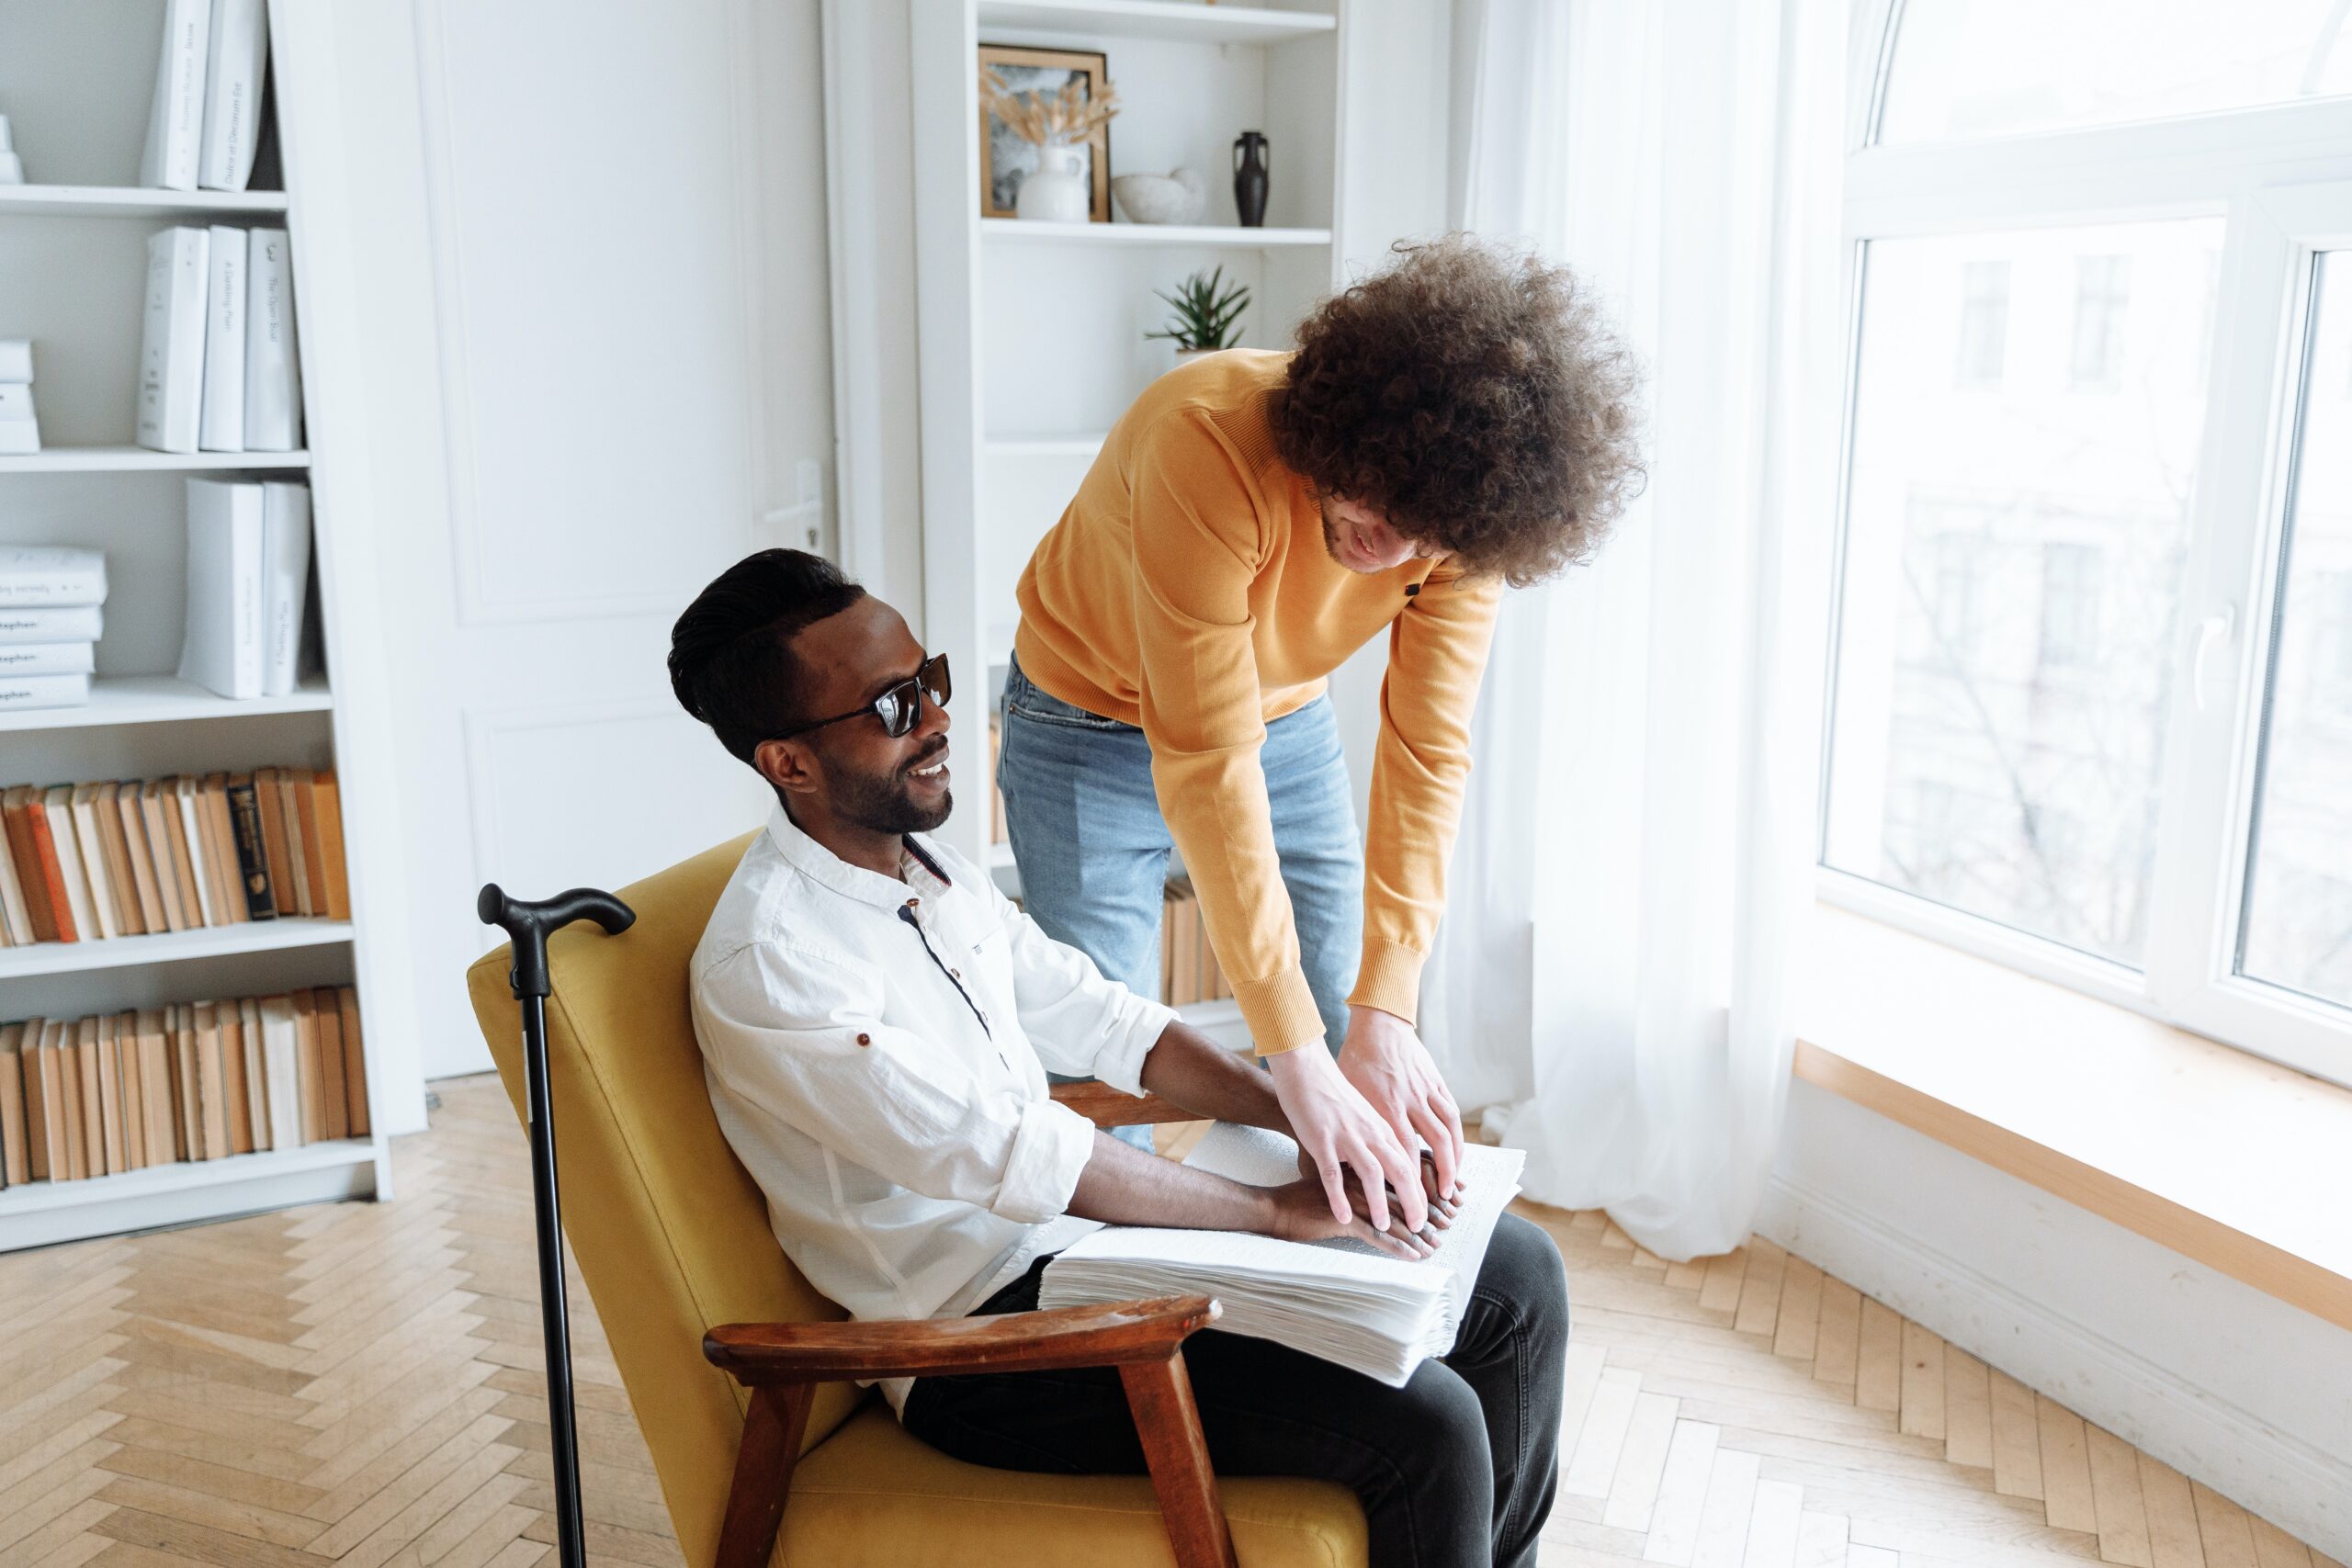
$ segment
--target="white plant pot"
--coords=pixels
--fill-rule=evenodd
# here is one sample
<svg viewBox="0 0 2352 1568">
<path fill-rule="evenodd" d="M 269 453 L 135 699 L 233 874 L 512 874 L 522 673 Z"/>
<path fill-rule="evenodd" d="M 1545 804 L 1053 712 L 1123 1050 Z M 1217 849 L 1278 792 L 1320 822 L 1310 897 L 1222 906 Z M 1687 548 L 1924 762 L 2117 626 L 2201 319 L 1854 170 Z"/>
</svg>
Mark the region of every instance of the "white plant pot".
<svg viewBox="0 0 2352 1568">
<path fill-rule="evenodd" d="M 1091 216 L 1091 190 L 1076 147 L 1048 144 L 1038 148 L 1038 167 L 1023 177 L 1016 197 L 1016 215 L 1020 220 L 1085 223 Z"/>
</svg>

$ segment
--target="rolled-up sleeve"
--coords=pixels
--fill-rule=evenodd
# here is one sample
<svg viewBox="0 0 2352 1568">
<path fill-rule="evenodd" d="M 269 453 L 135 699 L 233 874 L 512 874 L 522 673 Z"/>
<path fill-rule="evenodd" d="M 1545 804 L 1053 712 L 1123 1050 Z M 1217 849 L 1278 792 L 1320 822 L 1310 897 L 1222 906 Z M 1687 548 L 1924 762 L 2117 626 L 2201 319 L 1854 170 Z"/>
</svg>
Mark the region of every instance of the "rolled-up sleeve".
<svg viewBox="0 0 2352 1568">
<path fill-rule="evenodd" d="M 738 1103 L 755 1132 L 763 1119 L 834 1148 L 855 1149 L 860 1164 L 896 1184 L 931 1198 L 970 1202 L 1014 1222 L 1039 1224 L 1064 1213 L 1091 1152 L 1094 1128 L 1084 1117 L 1049 1100 L 1031 1100 L 1018 1082 L 994 1081 L 954 1053 L 879 1021 L 881 998 L 872 978 L 821 954 L 761 942 L 741 948 L 702 969 L 693 988 L 693 1010 L 707 1067 L 719 1089 Z"/>
<path fill-rule="evenodd" d="M 990 887 L 993 912 L 1006 931 L 1021 1025 L 1042 1062 L 1052 1071 L 1071 1077 L 1091 1077 L 1131 1095 L 1141 1096 L 1144 1060 L 1176 1013 L 1170 1009 L 1102 976 L 1094 962 L 1080 949 L 1054 941 L 1015 905 Z"/>
</svg>

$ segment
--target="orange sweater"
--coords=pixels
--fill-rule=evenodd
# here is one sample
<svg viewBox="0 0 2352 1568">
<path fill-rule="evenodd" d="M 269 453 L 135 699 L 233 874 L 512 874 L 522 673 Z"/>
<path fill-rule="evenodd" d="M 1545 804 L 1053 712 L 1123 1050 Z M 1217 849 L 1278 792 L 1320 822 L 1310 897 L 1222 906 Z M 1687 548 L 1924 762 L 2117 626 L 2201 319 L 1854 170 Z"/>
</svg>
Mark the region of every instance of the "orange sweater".
<svg viewBox="0 0 2352 1568">
<path fill-rule="evenodd" d="M 1262 1055 L 1323 1039 L 1279 867 L 1260 753 L 1265 724 L 1314 700 L 1332 670 L 1384 628 L 1390 639 L 1370 799 L 1363 956 L 1351 1001 L 1414 1019 L 1421 970 L 1443 907 L 1445 873 L 1469 766 L 1469 726 L 1499 603 L 1499 583 L 1423 559 L 1368 577 L 1347 570 L 1328 554 L 1318 504 L 1277 455 L 1267 416 L 1268 396 L 1283 383 L 1287 355 L 1237 350 L 1195 361 L 1157 380 L 1117 423 L 1068 510 L 1039 545 L 1020 581 L 1016 653 L 1025 675 L 1052 696 L 1145 730 L 1160 807 L 1199 896 L 1211 943 Z"/>
</svg>

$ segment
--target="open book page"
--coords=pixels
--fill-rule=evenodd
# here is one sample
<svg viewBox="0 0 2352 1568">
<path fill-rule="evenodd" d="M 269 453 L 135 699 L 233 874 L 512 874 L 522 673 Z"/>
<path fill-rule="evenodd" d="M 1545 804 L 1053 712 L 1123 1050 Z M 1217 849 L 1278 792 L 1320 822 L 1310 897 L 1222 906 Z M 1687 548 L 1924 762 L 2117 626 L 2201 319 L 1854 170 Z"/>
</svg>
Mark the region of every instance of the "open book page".
<svg viewBox="0 0 2352 1568">
<path fill-rule="evenodd" d="M 1222 1330 L 1269 1337 L 1400 1386 L 1421 1358 L 1450 1351 L 1496 1221 L 1517 1190 L 1522 1154 L 1475 1145 L 1465 1151 L 1463 1205 L 1430 1258 L 1408 1261 L 1349 1238 L 1304 1244 L 1246 1233 L 1107 1226 L 1071 1245 L 1046 1271 L 1039 1304 L 1049 1307 L 1196 1291 L 1216 1296 L 1226 1308 Z M 1221 1123 L 1204 1138 L 1185 1163 L 1252 1185 L 1278 1185 L 1297 1179 L 1296 1147 L 1290 1140 L 1262 1130 Z"/>
</svg>

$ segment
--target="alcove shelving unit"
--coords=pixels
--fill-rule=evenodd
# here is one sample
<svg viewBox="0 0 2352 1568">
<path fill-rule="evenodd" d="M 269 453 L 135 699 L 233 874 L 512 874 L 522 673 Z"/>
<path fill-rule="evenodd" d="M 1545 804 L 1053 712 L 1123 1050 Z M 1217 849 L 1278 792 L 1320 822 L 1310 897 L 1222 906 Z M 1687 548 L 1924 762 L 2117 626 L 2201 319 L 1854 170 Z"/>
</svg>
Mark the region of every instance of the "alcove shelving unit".
<svg viewBox="0 0 2352 1568">
<path fill-rule="evenodd" d="M 353 919 L 288 918 L 158 934 L 0 947 L 0 1021 L 80 1015 L 356 983 L 368 1067 L 370 1134 L 207 1160 L 192 1159 L 77 1180 L 39 1181 L 0 1189 L 0 1251 L 307 1202 L 390 1192 L 379 1021 L 365 962 L 374 832 L 364 789 L 341 764 L 354 719 L 334 682 L 351 595 L 367 592 L 355 547 L 337 536 L 331 451 L 315 413 L 322 366 L 303 310 L 313 251 L 281 129 L 266 118 L 254 188 L 240 192 L 156 190 L 136 185 L 164 20 L 159 0 L 100 0 L 88 6 L 0 0 L 0 111 L 8 114 L 29 184 L 0 188 L 0 338 L 31 338 L 43 452 L 0 457 L 0 543 L 82 545 L 105 550 L 110 583 L 88 705 L 0 713 L 0 784 L 72 783 L 290 766 L 338 769 Z M 309 449 L 268 454 L 168 454 L 139 448 L 133 441 L 149 237 L 173 222 L 289 228 Z M 307 479 L 314 489 L 309 673 L 289 696 L 238 702 L 175 678 L 185 604 L 185 478 L 193 473 Z M 277 42 L 285 17 L 272 15 L 274 97 L 286 98 Z"/>
<path fill-rule="evenodd" d="M 1339 278 L 1340 78 L 1347 0 L 1302 0 L 1289 7 L 1203 5 L 1194 0 L 915 0 L 912 40 L 926 638 L 962 669 L 987 672 L 980 690 L 991 711 L 1002 687 L 1018 615 L 1013 589 L 1032 550 L 1074 494 L 1113 421 L 1175 359 L 1170 344 L 1145 338 L 1168 314 L 1157 293 L 1213 266 L 1252 291 L 1240 344 L 1273 348 Z M 1123 108 L 1109 128 L 1111 174 L 1199 171 L 1209 190 L 1200 222 L 1157 227 L 1127 221 L 1061 223 L 982 216 L 977 51 L 982 42 L 1101 52 Z M 1231 147 L 1244 130 L 1263 131 L 1272 150 L 1266 226 L 1240 227 L 1231 184 Z M 989 791 L 973 784 L 943 832 L 1013 891 L 1020 874 L 1008 845 L 989 843 Z M 1184 1009 L 1190 1020 L 1236 1042 L 1242 1038 L 1236 1004 L 1225 999 Z"/>
</svg>

